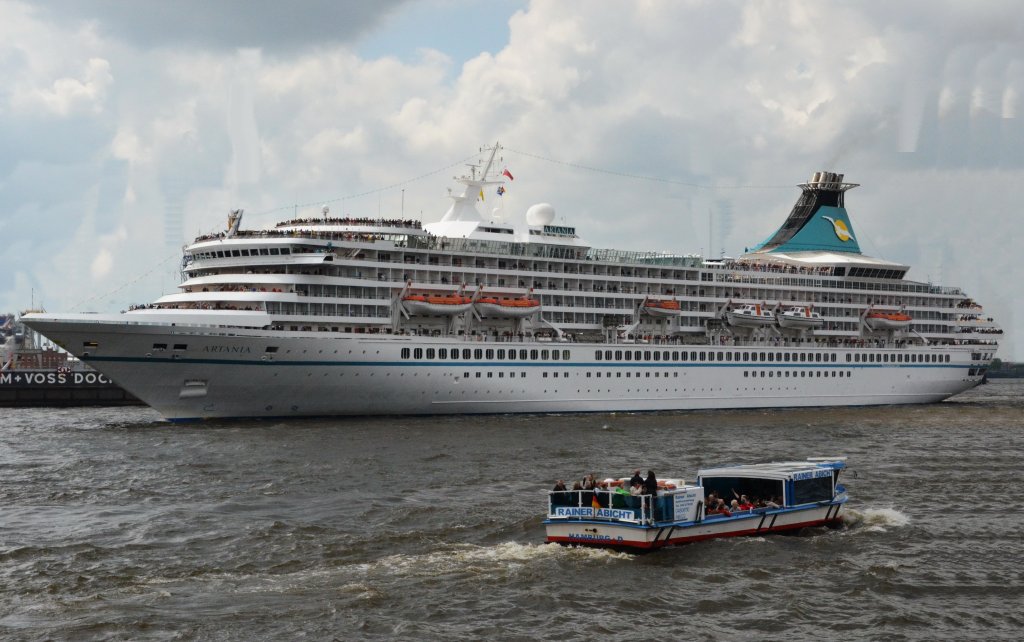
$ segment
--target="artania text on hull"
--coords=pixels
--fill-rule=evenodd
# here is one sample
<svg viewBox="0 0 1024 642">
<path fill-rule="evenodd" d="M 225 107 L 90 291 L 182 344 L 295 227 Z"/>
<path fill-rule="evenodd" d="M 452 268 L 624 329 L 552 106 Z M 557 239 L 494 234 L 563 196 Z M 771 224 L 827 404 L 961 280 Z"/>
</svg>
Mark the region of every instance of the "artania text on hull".
<svg viewBox="0 0 1024 642">
<path fill-rule="evenodd" d="M 555 224 L 552 206 L 536 204 L 519 221 L 485 220 L 477 209 L 481 193 L 501 190 L 512 174 L 497 171 L 496 145 L 481 164 L 458 180 L 464 187 L 440 222 L 424 225 L 412 220 L 332 218 L 326 208 L 319 217 L 283 221 L 271 229 L 241 230 L 241 211 L 232 212 L 224 233 L 198 238 L 184 248 L 180 291 L 121 314 L 31 314 L 22 320 L 171 419 L 342 415 L 579 412 L 927 403 L 945 399 L 980 383 L 997 349 L 1001 330 L 963 290 L 906 280 L 908 266 L 863 255 L 843 200 L 853 185 L 836 173 L 814 172 L 786 220 L 765 242 L 736 259 L 709 260 L 696 256 L 592 248 L 569 225 Z"/>
</svg>

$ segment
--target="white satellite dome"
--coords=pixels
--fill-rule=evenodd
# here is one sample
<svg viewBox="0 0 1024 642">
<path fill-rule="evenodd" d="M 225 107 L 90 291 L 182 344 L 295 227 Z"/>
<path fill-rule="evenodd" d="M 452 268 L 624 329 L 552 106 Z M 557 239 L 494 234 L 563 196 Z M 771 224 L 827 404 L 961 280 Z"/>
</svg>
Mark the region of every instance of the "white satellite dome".
<svg viewBox="0 0 1024 642">
<path fill-rule="evenodd" d="M 540 226 L 549 225 L 554 221 L 556 213 L 552 205 L 545 203 L 539 203 L 531 206 L 527 211 L 526 216 L 526 223 L 531 226 Z"/>
</svg>

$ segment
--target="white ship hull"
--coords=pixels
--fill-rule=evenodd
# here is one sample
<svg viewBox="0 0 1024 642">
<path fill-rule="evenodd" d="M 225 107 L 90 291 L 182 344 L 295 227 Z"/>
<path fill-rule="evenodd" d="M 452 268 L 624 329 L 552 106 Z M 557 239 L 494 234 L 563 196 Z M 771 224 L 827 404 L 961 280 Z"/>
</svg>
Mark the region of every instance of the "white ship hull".
<svg viewBox="0 0 1024 642">
<path fill-rule="evenodd" d="M 546 524 L 547 541 L 574 545 L 609 546 L 639 549 L 652 549 L 718 538 L 757 535 L 790 531 L 806 527 L 838 525 L 842 522 L 843 503 L 831 503 L 820 507 L 802 509 L 756 510 L 748 514 L 735 513 L 733 519 L 722 520 L 711 517 L 698 524 L 680 526 L 669 523 L 653 527 L 596 521 L 569 521 L 559 522 L 549 519 Z"/>
<path fill-rule="evenodd" d="M 879 359 L 913 354 L 922 361 L 893 363 L 847 362 L 848 355 L 867 358 L 864 348 L 731 347 L 470 341 L 448 338 L 296 332 L 286 338 L 271 331 L 237 329 L 236 333 L 210 333 L 208 328 L 139 323 L 126 325 L 119 317 L 92 321 L 37 314 L 28 324 L 54 340 L 171 420 L 203 418 L 356 415 L 593 412 L 933 403 L 978 385 L 985 362 L 966 345 L 877 349 Z M 796 356 L 802 351 L 828 362 L 766 362 L 767 352 Z M 650 360 L 646 351 L 683 351 L 697 355 L 697 360 Z M 626 349 L 641 353 L 642 360 L 596 359 L 596 354 Z M 527 359 L 486 358 L 489 350 L 527 350 Z M 430 359 L 416 355 L 441 348 L 458 351 L 460 359 Z M 558 349 L 560 360 L 541 360 L 530 355 Z M 758 361 L 741 356 L 757 351 Z"/>
</svg>

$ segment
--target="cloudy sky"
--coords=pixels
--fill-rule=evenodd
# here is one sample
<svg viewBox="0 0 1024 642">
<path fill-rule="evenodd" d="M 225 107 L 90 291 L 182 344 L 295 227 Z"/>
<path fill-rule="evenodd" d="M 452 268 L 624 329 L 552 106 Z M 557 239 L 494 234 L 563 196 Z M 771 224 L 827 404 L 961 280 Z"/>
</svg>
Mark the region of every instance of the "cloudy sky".
<svg viewBox="0 0 1024 642">
<path fill-rule="evenodd" d="M 516 177 L 502 201 L 508 217 L 544 200 L 596 247 L 737 255 L 775 230 L 799 193 L 793 185 L 826 168 L 862 184 L 846 200 L 864 251 L 913 266 L 910 278 L 966 288 L 1010 331 L 1002 357 L 1024 359 L 1024 278 L 1020 207 L 1024 196 L 1024 4 L 1014 1 L 792 2 L 537 0 L 305 0 L 300 2 L 177 0 L 0 0 L 0 312 L 42 304 L 50 311 L 114 311 L 174 290 L 182 242 L 222 227 L 229 208 L 245 207 L 247 228 L 331 206 L 333 214 L 400 215 L 434 221 L 444 213 L 451 179 L 482 145 L 501 140 L 505 164 Z"/>
</svg>

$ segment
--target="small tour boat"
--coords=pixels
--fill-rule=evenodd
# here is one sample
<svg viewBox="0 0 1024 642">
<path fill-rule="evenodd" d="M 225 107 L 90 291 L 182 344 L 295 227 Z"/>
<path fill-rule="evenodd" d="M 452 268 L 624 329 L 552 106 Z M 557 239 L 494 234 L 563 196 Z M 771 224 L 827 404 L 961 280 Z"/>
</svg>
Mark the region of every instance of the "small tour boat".
<svg viewBox="0 0 1024 642">
<path fill-rule="evenodd" d="M 913 320 L 911 316 L 905 313 L 897 311 L 871 310 L 865 316 L 865 321 L 868 326 L 875 330 L 889 330 L 904 329 L 908 327 Z"/>
<path fill-rule="evenodd" d="M 848 499 L 844 486 L 838 483 L 839 474 L 846 466 L 846 457 L 810 458 L 805 461 L 768 463 L 701 469 L 692 485 L 680 480 L 665 480 L 659 483 L 657 495 L 633 495 L 622 487 L 628 480 L 605 480 L 603 489 L 588 491 L 549 491 L 548 515 L 544 521 L 548 541 L 563 544 L 645 550 L 715 538 L 763 534 L 820 526 L 839 526 L 842 521 L 842 510 Z"/>
<path fill-rule="evenodd" d="M 805 306 L 796 306 L 788 308 L 784 311 L 777 313 L 776 317 L 778 322 L 781 327 L 789 329 L 818 329 L 824 326 L 824 320 L 820 314 Z"/>
<path fill-rule="evenodd" d="M 646 315 L 657 317 L 672 317 L 679 316 L 683 313 L 679 302 L 675 300 L 665 300 L 653 299 L 647 298 L 642 304 L 641 309 Z"/>
<path fill-rule="evenodd" d="M 402 304 L 409 313 L 415 315 L 440 315 L 444 316 L 464 313 L 473 305 L 472 298 L 456 294 L 439 296 L 435 295 L 411 294 L 402 298 Z"/>
<path fill-rule="evenodd" d="M 774 325 L 776 321 L 775 316 L 765 305 L 759 304 L 742 305 L 726 313 L 726 319 L 731 325 L 739 327 L 762 327 Z"/>
<path fill-rule="evenodd" d="M 527 297 L 512 299 L 499 299 L 495 297 L 485 297 L 477 300 L 476 308 L 482 317 L 527 318 L 540 309 L 541 305 L 539 300 Z"/>
</svg>

